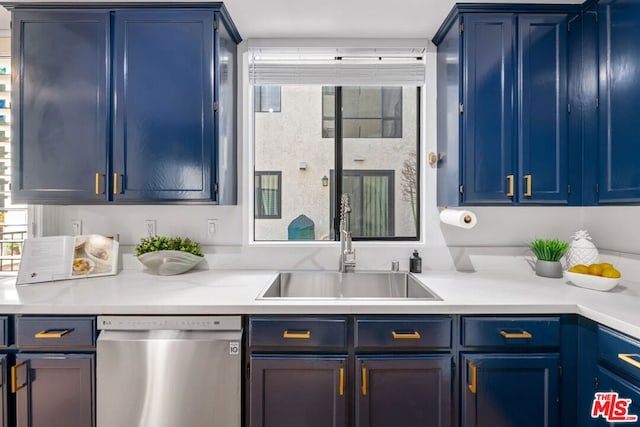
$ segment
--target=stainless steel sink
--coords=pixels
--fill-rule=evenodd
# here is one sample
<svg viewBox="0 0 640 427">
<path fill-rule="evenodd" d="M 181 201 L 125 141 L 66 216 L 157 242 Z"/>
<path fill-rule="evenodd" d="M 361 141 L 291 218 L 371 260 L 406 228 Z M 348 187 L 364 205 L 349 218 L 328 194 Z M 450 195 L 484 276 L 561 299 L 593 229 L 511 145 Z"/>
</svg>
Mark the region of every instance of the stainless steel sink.
<svg viewBox="0 0 640 427">
<path fill-rule="evenodd" d="M 288 272 L 280 272 L 272 283 L 259 295 L 257 299 L 359 299 L 440 300 L 442 299 L 417 280 L 412 274 L 404 272 L 355 272 L 343 273 L 332 271 L 292 271 Z"/>
</svg>

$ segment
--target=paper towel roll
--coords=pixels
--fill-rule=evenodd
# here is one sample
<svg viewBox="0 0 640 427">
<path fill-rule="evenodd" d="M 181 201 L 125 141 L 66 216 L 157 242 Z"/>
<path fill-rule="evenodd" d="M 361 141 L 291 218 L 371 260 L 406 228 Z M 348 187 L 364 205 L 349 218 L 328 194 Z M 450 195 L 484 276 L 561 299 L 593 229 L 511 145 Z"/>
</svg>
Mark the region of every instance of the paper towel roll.
<svg viewBox="0 0 640 427">
<path fill-rule="evenodd" d="M 473 228 L 477 223 L 477 217 L 473 212 L 466 210 L 445 209 L 440 212 L 440 221 L 446 224 L 463 228 L 468 229 Z"/>
</svg>

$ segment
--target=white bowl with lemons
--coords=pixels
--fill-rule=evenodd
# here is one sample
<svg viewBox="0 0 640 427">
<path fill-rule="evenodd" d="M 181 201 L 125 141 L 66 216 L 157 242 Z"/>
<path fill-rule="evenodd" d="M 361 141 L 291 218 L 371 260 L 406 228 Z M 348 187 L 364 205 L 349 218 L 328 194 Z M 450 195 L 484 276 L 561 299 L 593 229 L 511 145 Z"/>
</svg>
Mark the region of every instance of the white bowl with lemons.
<svg viewBox="0 0 640 427">
<path fill-rule="evenodd" d="M 565 279 L 577 286 L 584 288 L 600 291 L 608 291 L 614 288 L 619 282 L 621 275 L 619 271 L 614 268 L 610 263 L 602 263 L 600 264 L 592 264 L 588 266 L 582 265 L 577 265 L 564 272 Z"/>
</svg>

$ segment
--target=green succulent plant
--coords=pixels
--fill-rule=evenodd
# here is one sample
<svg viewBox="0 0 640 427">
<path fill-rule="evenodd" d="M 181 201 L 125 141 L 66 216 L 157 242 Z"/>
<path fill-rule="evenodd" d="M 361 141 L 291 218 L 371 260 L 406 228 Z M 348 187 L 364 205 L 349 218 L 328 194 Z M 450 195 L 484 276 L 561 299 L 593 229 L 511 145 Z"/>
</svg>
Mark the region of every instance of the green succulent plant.
<svg viewBox="0 0 640 427">
<path fill-rule="evenodd" d="M 134 250 L 136 256 L 151 252 L 165 250 L 176 250 L 193 254 L 199 256 L 203 256 L 200 246 L 197 242 L 193 241 L 188 238 L 173 237 L 155 236 L 144 238 L 142 238 L 139 244 L 135 246 Z"/>
<path fill-rule="evenodd" d="M 547 261 L 558 262 L 570 247 L 570 244 L 564 241 L 557 239 L 534 239 L 528 244 L 529 248 L 540 261 Z"/>
</svg>

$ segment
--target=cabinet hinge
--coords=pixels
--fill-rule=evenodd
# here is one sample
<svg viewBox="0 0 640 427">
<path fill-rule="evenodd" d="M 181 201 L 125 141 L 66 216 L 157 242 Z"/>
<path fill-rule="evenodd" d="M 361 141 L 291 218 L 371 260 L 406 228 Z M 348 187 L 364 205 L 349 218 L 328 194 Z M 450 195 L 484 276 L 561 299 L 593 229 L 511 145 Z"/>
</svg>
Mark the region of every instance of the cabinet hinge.
<svg viewBox="0 0 640 427">
<path fill-rule="evenodd" d="M 598 378 L 596 376 L 594 379 L 594 390 L 598 390 L 599 386 Z"/>
<path fill-rule="evenodd" d="M 464 185 L 461 184 L 459 187 L 459 193 L 462 194 L 464 193 Z"/>
<path fill-rule="evenodd" d="M 214 102 L 213 107 L 214 112 L 218 112 L 219 110 L 219 102 Z"/>
<path fill-rule="evenodd" d="M 214 31 L 218 31 L 219 25 L 218 21 L 216 20 L 214 20 L 213 23 L 213 27 Z"/>
<path fill-rule="evenodd" d="M 559 377 L 562 378 L 563 369 L 561 365 L 557 367 L 559 368 L 558 369 Z"/>
<path fill-rule="evenodd" d="M 596 100 L 595 104 L 597 109 L 598 107 L 599 109 L 599 97 L 597 97 Z"/>
<path fill-rule="evenodd" d="M 567 194 L 569 194 L 570 196 L 571 192 L 571 186 L 569 183 L 567 186 Z"/>
<path fill-rule="evenodd" d="M 459 28 L 459 32 L 462 33 L 464 32 L 464 23 L 460 23 Z"/>
<path fill-rule="evenodd" d="M 599 193 L 599 184 L 596 184 L 595 187 L 595 192 L 598 193 Z"/>
<path fill-rule="evenodd" d="M 569 102 L 567 105 L 567 109 L 568 113 L 571 113 L 571 105 Z"/>
<path fill-rule="evenodd" d="M 460 104 L 459 107 L 459 111 L 461 114 L 464 113 L 464 104 Z"/>
<path fill-rule="evenodd" d="M 569 21 L 567 24 L 567 32 L 571 32 L 571 24 Z"/>
</svg>

